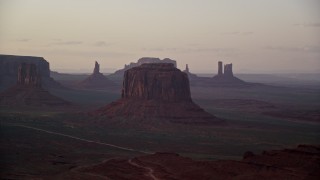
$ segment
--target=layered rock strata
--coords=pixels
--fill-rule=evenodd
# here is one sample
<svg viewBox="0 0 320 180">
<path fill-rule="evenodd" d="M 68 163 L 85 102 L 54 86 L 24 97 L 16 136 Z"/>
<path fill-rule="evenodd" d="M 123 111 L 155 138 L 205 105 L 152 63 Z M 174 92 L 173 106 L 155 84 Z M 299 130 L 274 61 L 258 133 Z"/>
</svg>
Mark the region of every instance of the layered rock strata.
<svg viewBox="0 0 320 180">
<path fill-rule="evenodd" d="M 19 65 L 18 69 L 18 73 L 17 84 L 20 85 L 29 86 L 40 87 L 41 85 L 41 81 L 40 76 L 38 72 L 35 64 L 29 64 L 23 63 Z"/>
<path fill-rule="evenodd" d="M 41 76 L 36 65 L 34 64 L 21 63 L 17 68 L 18 72 L 17 81 L 16 85 L 13 86 L 0 94 L 0 105 L 9 106 L 61 106 L 70 105 L 70 103 L 55 96 L 51 94 L 47 91 L 42 88 L 41 80 Z"/>
<path fill-rule="evenodd" d="M 159 64 L 155 63 L 151 63 L 149 64 L 143 64 L 140 66 L 127 70 L 124 75 L 122 94 L 121 99 L 106 106 L 96 111 L 95 114 L 108 116 L 109 117 L 120 117 L 144 119 L 153 118 L 170 120 L 171 122 L 188 123 L 212 123 L 221 122 L 216 117 L 206 112 L 192 101 L 190 93 L 189 81 L 187 74 L 174 67 L 174 64 L 166 63 Z"/>
<path fill-rule="evenodd" d="M 42 77 L 41 78 L 42 86 L 47 89 L 50 88 L 63 88 L 59 83 L 53 80 L 50 76 L 50 68 L 49 64 L 45 59 L 41 57 L 27 56 L 5 55 L 0 55 L 0 89 L 5 89 L 15 85 L 18 75 L 18 67 L 23 63 L 36 65 L 38 75 Z"/>
</svg>

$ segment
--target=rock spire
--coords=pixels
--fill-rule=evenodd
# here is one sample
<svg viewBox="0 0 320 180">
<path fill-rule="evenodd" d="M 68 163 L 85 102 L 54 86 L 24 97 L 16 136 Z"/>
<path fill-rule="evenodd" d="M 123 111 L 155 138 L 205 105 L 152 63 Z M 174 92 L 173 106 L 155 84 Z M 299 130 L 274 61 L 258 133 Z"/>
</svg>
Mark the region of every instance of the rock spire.
<svg viewBox="0 0 320 180">
<path fill-rule="evenodd" d="M 116 84 L 112 81 L 110 80 L 100 72 L 100 64 L 96 61 L 95 60 L 95 65 L 94 67 L 93 74 L 92 74 L 88 77 L 82 81 L 77 84 L 77 87 L 81 88 L 90 89 L 104 89 L 116 86 Z"/>
<path fill-rule="evenodd" d="M 95 65 L 94 69 L 93 74 L 97 74 L 100 73 L 100 66 L 98 62 L 96 61 L 95 60 Z"/>
</svg>

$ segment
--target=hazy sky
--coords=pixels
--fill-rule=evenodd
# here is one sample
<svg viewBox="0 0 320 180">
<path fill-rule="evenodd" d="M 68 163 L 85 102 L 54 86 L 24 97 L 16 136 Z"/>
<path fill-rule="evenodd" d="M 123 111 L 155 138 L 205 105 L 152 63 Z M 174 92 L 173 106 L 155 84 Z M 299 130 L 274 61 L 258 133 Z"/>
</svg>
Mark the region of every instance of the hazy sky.
<svg viewBox="0 0 320 180">
<path fill-rule="evenodd" d="M 217 61 L 221 60 L 227 63 L 232 62 L 234 66 L 234 72 L 306 72 L 320 72 L 320 0 L 314 0 L 0 0 L 0 54 L 11 54 L 37 56 L 42 56 L 49 61 L 52 70 L 71 69 L 92 69 L 95 59 L 99 61 L 102 68 L 121 68 L 127 63 L 135 61 L 141 57 L 166 57 L 177 60 L 179 68 L 183 68 L 187 62 L 192 72 L 208 72 L 217 73 Z"/>
</svg>

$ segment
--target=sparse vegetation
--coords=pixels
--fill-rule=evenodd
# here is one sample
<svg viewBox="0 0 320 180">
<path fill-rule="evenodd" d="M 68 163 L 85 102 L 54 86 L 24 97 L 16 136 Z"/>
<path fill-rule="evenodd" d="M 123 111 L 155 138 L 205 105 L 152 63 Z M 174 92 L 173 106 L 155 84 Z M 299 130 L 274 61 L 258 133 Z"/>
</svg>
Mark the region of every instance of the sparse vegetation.
<svg viewBox="0 0 320 180">
<path fill-rule="evenodd" d="M 110 157 L 132 157 L 142 153 L 127 151 L 92 143 L 85 142 L 21 127 L 16 125 L 24 125 L 86 139 L 149 152 L 174 152 L 197 159 L 240 159 L 243 153 L 248 150 L 258 153 L 268 149 L 279 149 L 289 147 L 294 147 L 298 144 L 318 144 L 320 135 L 319 128 L 319 122 L 314 122 L 266 115 L 262 112 L 301 107 L 300 110 L 316 109 L 319 104 L 319 93 L 315 90 L 310 90 L 270 87 L 269 89 L 263 88 L 245 88 L 241 89 L 221 88 L 197 88 L 193 87 L 192 94 L 194 101 L 206 110 L 220 118 L 227 119 L 228 126 L 193 126 L 177 124 L 168 125 L 155 120 L 151 121 L 152 127 L 139 124 L 132 128 L 126 126 L 126 120 L 115 122 L 101 126 L 100 121 L 109 121 L 105 117 L 95 118 L 80 112 L 75 113 L 34 109 L 27 109 L 23 110 L 1 107 L 0 113 L 1 125 L 1 151 L 4 156 L 1 164 L 6 167 L 3 172 L 21 174 L 27 173 L 43 176 L 51 175 L 69 171 L 72 167 L 99 162 Z M 109 91 L 71 90 L 51 90 L 55 95 L 73 102 L 82 104 L 82 108 L 95 108 L 117 99 L 120 95 Z M 248 105 L 244 108 L 233 105 L 214 103 L 217 99 L 235 99 L 233 98 L 257 100 L 274 105 L 276 109 L 260 109 L 257 104 Z"/>
</svg>

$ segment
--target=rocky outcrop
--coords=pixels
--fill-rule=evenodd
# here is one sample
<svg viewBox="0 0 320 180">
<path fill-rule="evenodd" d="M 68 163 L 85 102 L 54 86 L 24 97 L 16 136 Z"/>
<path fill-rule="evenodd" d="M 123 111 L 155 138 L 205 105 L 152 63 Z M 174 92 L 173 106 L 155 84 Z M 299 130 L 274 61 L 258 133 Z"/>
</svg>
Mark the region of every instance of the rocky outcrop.
<svg viewBox="0 0 320 180">
<path fill-rule="evenodd" d="M 188 73 L 190 73 L 189 68 L 187 63 L 185 69 L 183 72 Z"/>
<path fill-rule="evenodd" d="M 12 106 L 16 107 L 25 106 L 63 106 L 70 105 L 70 103 L 55 96 L 51 94 L 47 91 L 42 88 L 41 81 L 41 76 L 36 65 L 34 64 L 21 63 L 18 67 L 16 85 L 15 85 L 1 93 L 0 94 L 0 105 L 7 106 Z"/>
<path fill-rule="evenodd" d="M 197 75 L 190 72 L 188 64 L 186 64 L 186 67 L 184 71 L 183 72 L 187 74 L 189 78 L 191 84 L 194 84 L 194 81 L 201 81 L 201 78 L 197 76 Z"/>
<path fill-rule="evenodd" d="M 41 81 L 40 76 L 38 72 L 35 64 L 29 64 L 23 63 L 19 65 L 18 70 L 18 74 L 17 83 L 18 85 L 29 86 L 40 87 L 41 85 Z"/>
<path fill-rule="evenodd" d="M 123 82 L 122 97 L 121 99 L 106 106 L 94 112 L 93 114 L 101 116 L 106 116 L 111 118 L 122 117 L 133 119 L 153 119 L 151 118 L 167 120 L 171 122 L 188 123 L 216 123 L 221 121 L 212 115 L 206 112 L 197 105 L 193 103 L 190 93 L 189 81 L 187 75 L 174 67 L 174 64 L 162 63 L 163 64 L 155 63 L 143 64 L 137 67 L 129 69 L 125 73 Z"/>
<path fill-rule="evenodd" d="M 37 72 L 40 77 L 41 75 L 42 81 L 42 86 L 45 88 L 62 88 L 62 86 L 51 78 L 50 75 L 49 63 L 43 58 L 41 57 L 26 56 L 4 55 L 0 55 L 0 88 L 5 89 L 15 85 L 16 82 L 18 77 L 18 73 L 19 65 L 23 63 L 29 64 L 33 64 L 37 67 L 38 71 Z"/>
<path fill-rule="evenodd" d="M 139 66 L 143 64 L 152 63 L 169 63 L 174 65 L 175 68 L 176 66 L 176 61 L 174 60 L 169 59 L 171 58 L 165 58 L 162 60 L 158 58 L 146 57 L 142 57 L 144 58 L 140 58 L 135 65 L 135 63 L 130 63 L 129 67 L 130 65 L 133 66 L 131 65 Z"/>
<path fill-rule="evenodd" d="M 49 77 L 50 75 L 49 63 L 43 58 L 42 57 L 26 56 L 5 55 L 0 55 L 0 74 L 1 76 L 6 75 L 13 76 L 17 76 L 17 74 L 18 68 L 21 63 L 27 63 L 36 65 L 38 68 L 38 72 L 41 76 L 43 78 Z"/>
<path fill-rule="evenodd" d="M 158 58 L 148 57 L 142 57 L 144 58 L 140 58 L 136 63 L 132 62 L 128 65 L 125 65 L 123 69 L 118 70 L 114 73 L 109 76 L 120 76 L 122 77 L 125 71 L 131 68 L 139 66 L 143 64 L 152 63 L 170 63 L 174 64 L 174 67 L 178 66 L 176 65 L 176 61 L 174 60 L 172 60 L 168 58 L 166 58 L 162 60 Z"/>
<path fill-rule="evenodd" d="M 226 64 L 224 67 L 223 64 L 220 60 L 218 63 L 218 73 L 216 76 L 212 77 L 202 77 L 197 75 L 190 72 L 188 65 L 186 65 L 186 69 L 182 72 L 184 72 L 188 75 L 190 82 L 191 86 L 195 86 L 214 87 L 228 87 L 251 86 L 256 84 L 251 83 L 247 83 L 239 79 L 233 75 L 232 64 Z"/>
<path fill-rule="evenodd" d="M 229 77 L 233 77 L 232 63 L 230 64 L 225 64 L 224 67 L 224 76 Z"/>
<path fill-rule="evenodd" d="M 89 76 L 89 77 L 82 81 L 78 83 L 76 87 L 88 89 L 103 89 L 113 87 L 117 85 L 112 81 L 110 80 L 101 73 L 100 72 L 100 66 L 98 62 L 96 60 L 94 70 L 93 69 L 93 74 Z"/>
<path fill-rule="evenodd" d="M 222 76 L 223 74 L 223 69 L 222 71 L 223 64 L 220 60 L 218 63 L 218 76 Z"/>
<path fill-rule="evenodd" d="M 218 74 L 212 78 L 211 83 L 218 85 L 246 85 L 247 83 L 238 78 L 233 75 L 233 69 L 232 63 L 230 64 L 225 64 L 224 67 L 224 73 L 222 70 L 223 64 L 220 60 L 218 63 Z"/>
<path fill-rule="evenodd" d="M 95 65 L 94 69 L 93 74 L 100 74 L 100 66 L 97 61 L 95 61 Z"/>
<path fill-rule="evenodd" d="M 245 159 L 240 161 L 232 160 L 224 160 L 206 161 L 194 160 L 190 158 L 184 157 L 174 153 L 157 153 L 150 155 L 141 156 L 130 159 L 124 159 L 118 158 L 109 160 L 97 165 L 89 166 L 78 169 L 80 173 L 89 173 L 100 177 L 104 177 L 113 179 L 150 179 L 150 175 L 155 179 L 182 179 L 186 180 L 203 179 L 215 179 L 219 180 L 240 179 L 252 180 L 261 179 L 265 180 L 269 179 L 278 180 L 288 179 L 292 180 L 311 179 L 318 179 L 320 174 L 320 146 L 305 145 L 301 145 L 294 149 L 289 149 L 266 152 L 260 155 L 256 155 L 251 152 L 245 153 Z"/>
<path fill-rule="evenodd" d="M 191 102 L 191 98 L 188 78 L 186 75 L 176 68 L 175 69 L 173 64 L 169 64 L 143 64 L 139 67 L 133 68 L 125 72 L 123 84 L 122 98 L 127 99 L 152 100 L 168 102 Z"/>
</svg>

